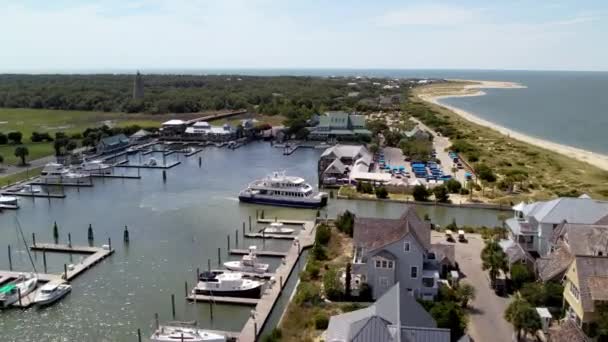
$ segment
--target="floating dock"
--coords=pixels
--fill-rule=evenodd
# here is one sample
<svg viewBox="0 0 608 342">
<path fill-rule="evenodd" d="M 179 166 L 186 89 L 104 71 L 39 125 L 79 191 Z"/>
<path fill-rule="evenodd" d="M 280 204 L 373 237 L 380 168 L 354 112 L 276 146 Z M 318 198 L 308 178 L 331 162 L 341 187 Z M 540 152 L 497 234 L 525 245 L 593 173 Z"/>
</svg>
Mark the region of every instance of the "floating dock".
<svg viewBox="0 0 608 342">
<path fill-rule="evenodd" d="M 258 250 L 254 253 L 258 256 L 263 257 L 286 257 L 288 253 L 284 252 L 271 251 L 265 250 Z M 251 252 L 247 249 L 230 249 L 230 254 L 237 255 L 246 255 L 250 253 Z"/>
<path fill-rule="evenodd" d="M 272 239 L 294 240 L 297 237 L 294 235 L 287 234 L 283 234 L 257 233 L 245 233 L 244 237 L 251 238 Z"/>
<path fill-rule="evenodd" d="M 112 174 L 108 175 L 100 174 L 91 174 L 91 177 L 98 178 L 106 178 L 125 179 L 141 179 L 141 176 L 135 175 L 114 175 Z"/>
<path fill-rule="evenodd" d="M 43 182 L 36 180 L 35 180 L 29 183 L 29 184 L 34 185 L 46 186 L 67 187 L 93 187 L 92 179 L 89 177 L 90 180 L 86 183 L 82 182 L 73 182 L 51 183 Z"/>
<path fill-rule="evenodd" d="M 0 210 L 6 209 L 10 210 L 14 210 L 19 209 L 19 206 L 17 205 L 4 204 L 0 204 Z"/>
<path fill-rule="evenodd" d="M 2 195 L 18 196 L 23 197 L 44 198 L 64 198 L 67 196 L 64 194 L 49 193 L 39 192 L 38 193 L 32 192 L 3 192 Z"/>
<path fill-rule="evenodd" d="M 190 301 L 201 302 L 208 302 L 222 304 L 243 305 L 256 306 L 260 299 L 250 298 L 235 297 L 217 296 L 213 296 L 189 294 L 186 298 Z"/>
<path fill-rule="evenodd" d="M 34 251 L 41 251 L 59 253 L 82 254 L 91 254 L 80 262 L 72 266 L 74 266 L 71 270 L 67 269 L 65 273 L 61 277 L 69 282 L 88 269 L 114 253 L 114 249 L 107 249 L 99 247 L 79 246 L 72 246 L 61 244 L 38 243 L 29 247 Z"/>
<path fill-rule="evenodd" d="M 126 164 L 116 165 L 115 167 L 129 168 L 133 168 L 154 169 L 170 169 L 182 163 L 180 161 L 176 161 L 172 163 L 167 165 L 153 165 L 155 166 L 149 165 L 136 165 Z"/>
<path fill-rule="evenodd" d="M 302 225 L 304 226 L 311 225 L 311 221 L 295 220 L 290 220 L 276 219 L 272 218 L 274 219 L 257 219 L 258 223 L 268 224 L 276 222 L 282 223 L 288 225 Z"/>
</svg>

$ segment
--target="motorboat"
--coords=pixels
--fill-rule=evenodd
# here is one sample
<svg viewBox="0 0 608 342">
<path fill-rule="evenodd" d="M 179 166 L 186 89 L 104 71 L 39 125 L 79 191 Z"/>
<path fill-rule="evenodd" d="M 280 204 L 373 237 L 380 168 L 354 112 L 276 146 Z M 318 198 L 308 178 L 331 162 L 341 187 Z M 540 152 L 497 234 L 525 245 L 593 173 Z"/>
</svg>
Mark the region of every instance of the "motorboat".
<svg viewBox="0 0 608 342">
<path fill-rule="evenodd" d="M 19 192 L 24 193 L 41 193 L 42 191 L 42 187 L 38 186 L 39 185 L 26 184 L 24 185 L 23 185 L 19 191 Z"/>
<path fill-rule="evenodd" d="M 256 298 L 260 298 L 263 282 L 258 280 L 245 279 L 241 273 L 237 272 L 203 272 L 199 277 L 196 287 L 192 290 L 193 294 L 212 296 L 226 296 L 233 297 Z"/>
<path fill-rule="evenodd" d="M 229 270 L 242 272 L 261 273 L 267 272 L 269 265 L 261 263 L 257 263 L 257 257 L 256 253 L 257 247 L 255 246 L 250 246 L 248 254 L 243 256 L 241 260 L 237 261 L 229 261 L 224 263 L 223 266 Z"/>
<path fill-rule="evenodd" d="M 0 205 L 8 205 L 13 206 L 18 205 L 18 198 L 15 196 L 0 195 Z"/>
<path fill-rule="evenodd" d="M 20 297 L 22 298 L 26 296 L 36 289 L 38 278 L 32 275 L 29 276 L 21 275 L 14 281 L 4 286 L 0 287 L 0 308 L 5 308 L 19 301 Z"/>
<path fill-rule="evenodd" d="M 288 207 L 307 208 L 318 208 L 327 205 L 328 193 L 315 191 L 314 188 L 301 177 L 288 176 L 283 172 L 275 172 L 270 176 L 257 180 L 248 185 L 248 187 L 239 193 L 239 201 L 244 202 Z"/>
<path fill-rule="evenodd" d="M 103 163 L 103 160 L 96 160 L 88 161 L 84 161 L 74 169 L 82 173 L 96 174 L 111 174 L 113 165 Z"/>
<path fill-rule="evenodd" d="M 282 234 L 286 235 L 291 234 L 295 231 L 291 228 L 287 228 L 283 227 L 283 223 L 279 222 L 274 222 L 270 224 L 270 226 L 264 228 L 263 232 L 267 234 Z"/>
<path fill-rule="evenodd" d="M 89 177 L 88 175 L 80 173 L 75 173 L 69 168 L 65 167 L 61 164 L 55 163 L 46 164 L 41 173 L 41 178 L 44 183 L 56 184 L 60 184 L 65 181 L 71 182 L 75 180 L 77 181 Z"/>
<path fill-rule="evenodd" d="M 47 283 L 40 288 L 36 294 L 34 301 L 36 305 L 42 306 L 49 305 L 53 303 L 67 295 L 72 289 L 71 285 L 64 283 Z"/>
<path fill-rule="evenodd" d="M 227 337 L 204 329 L 198 329 L 195 324 L 176 322 L 171 322 L 167 325 L 160 325 L 150 338 L 150 341 L 155 342 L 165 342 L 172 341 L 176 342 L 180 341 L 197 342 L 225 342 Z"/>
</svg>

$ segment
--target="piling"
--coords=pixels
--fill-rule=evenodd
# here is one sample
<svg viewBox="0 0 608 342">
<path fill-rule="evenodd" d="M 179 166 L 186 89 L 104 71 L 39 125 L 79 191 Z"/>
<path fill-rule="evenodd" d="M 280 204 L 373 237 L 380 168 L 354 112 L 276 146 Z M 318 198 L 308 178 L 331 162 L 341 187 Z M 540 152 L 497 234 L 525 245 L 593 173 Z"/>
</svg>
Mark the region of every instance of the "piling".
<svg viewBox="0 0 608 342">
<path fill-rule="evenodd" d="M 67 264 L 64 264 L 64 278 L 67 282 L 68 279 L 67 272 Z"/>
<path fill-rule="evenodd" d="M 141 331 L 142 330 L 138 328 L 137 330 L 138 342 L 142 342 Z"/>
<path fill-rule="evenodd" d="M 68 233 L 68 245 L 71 249 L 72 246 L 71 235 L 71 233 Z"/>
<path fill-rule="evenodd" d="M 88 231 L 88 239 L 89 241 L 93 241 L 94 239 L 94 235 L 92 227 L 92 224 L 89 224 Z"/>
<path fill-rule="evenodd" d="M 112 248 L 111 239 L 112 238 L 108 237 L 108 243 L 109 249 L 111 252 Z"/>
<path fill-rule="evenodd" d="M 163 182 L 166 182 L 167 179 L 166 170 L 162 170 L 162 174 Z"/>
<path fill-rule="evenodd" d="M 222 248 L 218 247 L 218 255 L 217 253 L 218 259 L 217 259 L 218 261 L 218 268 L 221 264 L 221 249 Z"/>
<path fill-rule="evenodd" d="M 33 246 L 36 246 L 36 240 L 35 233 L 32 233 L 32 242 Z"/>
<path fill-rule="evenodd" d="M 253 230 L 252 229 L 251 216 L 248 217 L 249 223 L 249 231 Z M 257 209 L 256 211 L 256 219 L 257 217 Z"/>
<path fill-rule="evenodd" d="M 242 227 L 242 232 L 244 238 L 245 236 L 245 222 L 243 222 Z"/>
<path fill-rule="evenodd" d="M 19 288 L 17 288 L 19 301 L 19 306 L 22 307 L 23 307 L 22 302 L 21 289 Z"/>
<path fill-rule="evenodd" d="M 280 288 L 284 287 L 283 286 L 283 278 L 281 275 L 280 277 L 279 281 L 280 279 L 279 285 L 280 283 Z"/>
<path fill-rule="evenodd" d="M 129 235 L 129 233 L 127 225 L 125 225 L 124 234 L 123 232 L 123 237 L 124 243 L 128 244 L 130 240 Z"/>
<path fill-rule="evenodd" d="M 11 271 L 13 270 L 12 263 L 11 247 L 12 246 L 8 245 L 8 256 L 9 266 L 9 270 Z"/>
<path fill-rule="evenodd" d="M 43 257 L 43 262 L 44 272 L 46 275 L 47 271 L 47 266 L 46 251 L 44 250 L 42 251 Z"/>
<path fill-rule="evenodd" d="M 188 295 L 188 283 L 186 280 L 184 286 L 185 293 L 185 297 L 189 296 Z"/>
<path fill-rule="evenodd" d="M 154 314 L 155 320 L 155 326 L 156 330 L 158 330 L 160 326 L 159 321 L 159 317 L 158 313 L 156 313 Z"/>
<path fill-rule="evenodd" d="M 53 231 L 53 236 L 56 244 L 57 244 L 59 236 L 58 227 L 56 221 L 54 222 Z"/>
<path fill-rule="evenodd" d="M 210 316 L 212 322 L 213 320 L 214 315 L 213 312 L 213 302 L 210 302 L 209 304 L 210 312 Z"/>
<path fill-rule="evenodd" d="M 231 236 L 227 235 L 227 250 L 230 250 L 230 237 Z"/>
<path fill-rule="evenodd" d="M 172 315 L 174 321 L 176 318 L 175 300 L 175 295 L 173 294 L 171 294 L 171 299 L 172 311 Z"/>
<path fill-rule="evenodd" d="M 239 243 L 238 234 L 238 230 L 239 229 L 235 230 L 235 247 L 238 248 Z"/>
<path fill-rule="evenodd" d="M 200 270 L 197 266 L 196 273 L 195 284 L 197 283 L 200 276 Z"/>
<path fill-rule="evenodd" d="M 260 217 L 261 215 L 261 219 L 264 219 L 264 211 L 262 208 L 261 213 Z"/>
<path fill-rule="evenodd" d="M 211 261 L 212 260 L 208 259 L 208 272 L 212 271 L 211 270 L 210 265 L 211 265 Z"/>
<path fill-rule="evenodd" d="M 202 165 L 202 157 L 199 156 L 198 161 L 199 169 Z"/>
</svg>

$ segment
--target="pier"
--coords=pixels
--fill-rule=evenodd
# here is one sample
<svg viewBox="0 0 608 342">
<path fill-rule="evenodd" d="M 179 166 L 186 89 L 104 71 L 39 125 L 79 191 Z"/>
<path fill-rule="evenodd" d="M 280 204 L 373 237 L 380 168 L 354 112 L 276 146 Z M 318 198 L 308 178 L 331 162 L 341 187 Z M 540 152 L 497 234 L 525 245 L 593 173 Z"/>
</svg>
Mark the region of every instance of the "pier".
<svg viewBox="0 0 608 342">
<path fill-rule="evenodd" d="M 288 234 L 280 234 L 260 233 L 245 233 L 244 237 L 250 238 L 271 239 L 276 239 L 293 240 L 297 237 L 296 236 Z"/>
<path fill-rule="evenodd" d="M 38 198 L 64 198 L 67 196 L 63 193 L 59 193 L 59 194 L 55 193 L 33 192 L 20 192 L 16 191 L 18 192 L 3 192 L 2 195 L 11 196 L 29 197 Z"/>
<path fill-rule="evenodd" d="M 254 253 L 258 256 L 263 257 L 286 257 L 288 253 L 284 252 L 271 251 L 265 250 L 258 250 Z M 251 252 L 247 249 L 230 249 L 230 254 L 237 255 L 246 255 L 250 253 Z"/>
<path fill-rule="evenodd" d="M 73 265 L 73 268 L 69 269 L 66 267 L 62 276 L 63 279 L 70 281 L 75 278 L 88 269 L 114 253 L 114 249 L 110 247 L 107 248 L 83 246 L 73 246 L 62 244 L 38 243 L 29 247 L 34 251 L 39 251 L 59 253 L 82 254 L 88 254 L 90 255 L 79 263 Z"/>
<path fill-rule="evenodd" d="M 230 297 L 224 296 L 211 296 L 196 294 L 190 294 L 186 297 L 189 301 L 198 302 L 208 302 L 222 304 L 243 305 L 256 306 L 260 300 L 255 298 Z"/>
<path fill-rule="evenodd" d="M 176 161 L 172 163 L 167 165 L 139 165 L 123 164 L 115 165 L 115 167 L 130 168 L 151 169 L 170 169 L 182 163 L 180 161 Z"/>
</svg>

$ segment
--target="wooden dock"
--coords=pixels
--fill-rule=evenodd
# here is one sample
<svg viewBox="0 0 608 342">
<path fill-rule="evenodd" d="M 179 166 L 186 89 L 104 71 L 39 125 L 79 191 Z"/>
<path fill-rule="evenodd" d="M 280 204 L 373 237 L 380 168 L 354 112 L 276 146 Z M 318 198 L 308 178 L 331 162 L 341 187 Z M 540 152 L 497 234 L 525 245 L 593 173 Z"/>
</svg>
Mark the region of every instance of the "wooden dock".
<svg viewBox="0 0 608 342">
<path fill-rule="evenodd" d="M 114 253 L 114 249 L 105 249 L 100 247 L 78 246 L 72 246 L 61 244 L 38 243 L 35 245 L 30 246 L 30 249 L 36 251 L 41 251 L 59 253 L 88 254 L 90 255 L 77 264 L 73 264 L 73 269 L 67 269 L 67 272 L 60 276 L 65 280 L 70 281 L 88 269 Z"/>
<path fill-rule="evenodd" d="M 23 197 L 44 198 L 64 198 L 67 196 L 64 194 L 47 193 L 41 192 L 36 193 L 28 192 L 3 192 L 2 195 L 18 196 Z"/>
<path fill-rule="evenodd" d="M 287 281 L 295 266 L 303 249 L 310 247 L 314 244 L 315 226 L 313 221 L 307 222 L 302 222 L 306 228 L 301 231 L 298 236 L 298 241 L 293 243 L 288 252 L 285 258 L 285 262 L 280 265 L 275 272 L 276 283 L 265 290 L 254 310 L 255 315 L 249 318 L 240 333 L 238 342 L 255 342 L 258 338 Z"/>
<path fill-rule="evenodd" d="M 125 164 L 117 165 L 114 167 L 128 168 L 132 168 L 153 169 L 170 169 L 182 163 L 180 161 L 176 161 L 168 165 L 153 165 L 155 166 L 149 165 L 137 165 Z"/>
<path fill-rule="evenodd" d="M 305 225 L 303 226 L 309 225 L 313 222 L 309 221 L 299 220 L 290 220 L 276 219 L 276 221 L 273 217 L 272 219 L 258 219 L 257 222 L 259 223 L 268 224 L 276 222 L 279 222 L 288 225 Z"/>
<path fill-rule="evenodd" d="M 251 238 L 272 239 L 277 239 L 292 240 L 296 238 L 296 236 L 295 235 L 283 234 L 255 233 L 245 233 L 244 237 Z"/>
<path fill-rule="evenodd" d="M 265 273 L 244 272 L 243 272 L 238 272 L 242 274 L 243 278 L 249 278 L 264 279 L 268 280 L 274 276 L 274 273 L 267 272 Z M 211 272 L 227 272 L 227 270 L 225 269 L 212 269 Z"/>
<path fill-rule="evenodd" d="M 271 251 L 265 250 L 257 250 L 255 254 L 260 257 L 286 257 L 288 253 L 284 252 Z M 247 249 L 230 249 L 230 254 L 237 255 L 245 255 L 249 254 L 250 251 Z"/>
<path fill-rule="evenodd" d="M 135 175 L 116 175 L 110 174 L 112 175 L 96 174 L 91 174 L 91 177 L 98 178 L 106 178 L 125 179 L 141 179 L 141 176 Z"/>
<path fill-rule="evenodd" d="M 253 306 L 258 305 L 259 299 L 251 298 L 231 297 L 221 296 L 215 296 L 199 295 L 189 294 L 186 298 L 187 300 L 197 302 L 209 302 L 223 304 L 242 305 L 246 305 Z"/>
</svg>

